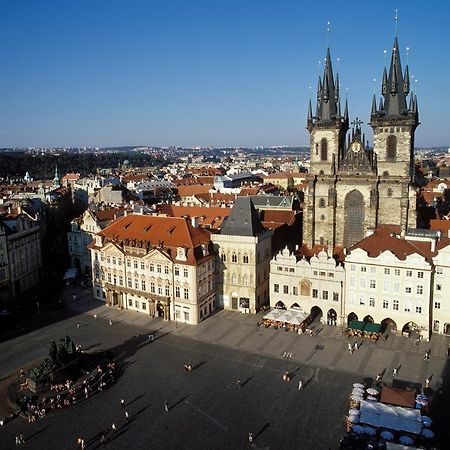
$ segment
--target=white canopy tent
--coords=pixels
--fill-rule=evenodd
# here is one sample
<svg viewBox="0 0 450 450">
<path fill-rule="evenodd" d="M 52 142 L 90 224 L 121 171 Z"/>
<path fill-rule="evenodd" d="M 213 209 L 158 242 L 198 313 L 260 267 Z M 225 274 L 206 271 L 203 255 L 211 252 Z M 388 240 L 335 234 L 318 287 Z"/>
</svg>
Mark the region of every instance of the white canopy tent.
<svg viewBox="0 0 450 450">
<path fill-rule="evenodd" d="M 288 323 L 296 325 L 300 325 L 306 318 L 304 314 L 300 309 L 296 308 L 293 308 L 285 310 L 278 309 L 274 309 L 268 312 L 262 319 L 273 320 L 284 323 Z"/>
<path fill-rule="evenodd" d="M 388 405 L 383 403 L 373 402 L 368 402 L 361 399 L 360 408 L 361 413 L 360 418 L 361 423 L 394 430 L 416 434 L 420 434 L 422 426 L 420 410 Z"/>
</svg>

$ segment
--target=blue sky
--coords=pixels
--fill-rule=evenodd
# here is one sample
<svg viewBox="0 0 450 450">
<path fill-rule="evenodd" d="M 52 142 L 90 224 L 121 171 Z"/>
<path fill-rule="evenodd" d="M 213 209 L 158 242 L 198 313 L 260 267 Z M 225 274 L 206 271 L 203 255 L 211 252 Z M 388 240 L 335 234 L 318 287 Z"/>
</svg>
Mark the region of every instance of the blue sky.
<svg viewBox="0 0 450 450">
<path fill-rule="evenodd" d="M 450 8 L 446 1 L 420 2 L 309 1 L 223 0 L 84 0 L 70 1 L 2 0 L 0 19 L 0 146 L 57 146 L 170 145 L 203 146 L 308 145 L 308 134 L 305 128 L 310 85 L 313 99 L 327 44 L 327 20 L 331 23 L 330 44 L 334 70 L 338 69 L 343 93 L 348 89 L 350 115 L 368 122 L 373 91 L 380 97 L 380 80 L 385 62 L 384 49 L 388 50 L 387 65 L 393 41 L 395 8 L 399 11 L 398 34 L 403 66 L 406 62 L 406 47 L 410 47 L 408 60 L 418 97 L 421 125 L 416 132 L 416 146 L 450 145 L 449 107 L 450 103 L 450 35 L 448 31 Z M 365 125 L 366 134 L 371 138 L 371 128 Z"/>
</svg>

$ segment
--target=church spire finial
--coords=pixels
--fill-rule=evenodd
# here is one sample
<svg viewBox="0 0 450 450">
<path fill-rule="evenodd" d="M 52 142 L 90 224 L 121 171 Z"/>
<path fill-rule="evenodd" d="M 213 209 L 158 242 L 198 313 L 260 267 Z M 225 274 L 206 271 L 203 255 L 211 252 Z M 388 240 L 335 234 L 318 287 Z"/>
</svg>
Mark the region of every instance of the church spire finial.
<svg viewBox="0 0 450 450">
<path fill-rule="evenodd" d="M 398 35 L 398 22 L 399 18 L 398 14 L 398 10 L 396 8 L 395 13 L 395 37 L 399 36 Z"/>
</svg>

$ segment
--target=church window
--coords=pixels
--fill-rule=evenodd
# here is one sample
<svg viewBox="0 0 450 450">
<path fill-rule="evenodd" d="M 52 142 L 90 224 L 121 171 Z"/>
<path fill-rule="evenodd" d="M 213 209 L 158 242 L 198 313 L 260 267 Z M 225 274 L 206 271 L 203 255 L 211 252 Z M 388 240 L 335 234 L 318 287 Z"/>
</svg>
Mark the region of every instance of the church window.
<svg viewBox="0 0 450 450">
<path fill-rule="evenodd" d="M 324 137 L 321 141 L 321 160 L 323 161 L 327 161 L 328 159 L 328 144 L 326 139 Z"/>
<path fill-rule="evenodd" d="M 319 146 L 317 142 L 315 145 L 316 156 L 317 154 L 318 156 L 318 150 Z"/>
<path fill-rule="evenodd" d="M 324 208 L 326 205 L 325 199 L 324 198 L 320 198 L 319 201 L 319 206 L 320 208 Z"/>
<path fill-rule="evenodd" d="M 233 263 L 237 263 L 237 256 L 234 252 L 232 255 L 232 261 Z"/>
<path fill-rule="evenodd" d="M 362 194 L 358 190 L 354 190 L 346 196 L 344 203 L 344 246 L 347 248 L 364 238 L 364 199 Z"/>
<path fill-rule="evenodd" d="M 321 245 L 323 245 L 325 242 L 325 240 L 323 236 L 321 236 L 319 240 Z"/>
<path fill-rule="evenodd" d="M 387 195 L 388 197 L 392 197 L 393 193 L 393 190 L 390 188 L 388 188 L 387 191 Z"/>
<path fill-rule="evenodd" d="M 323 221 L 325 220 L 325 215 L 322 214 L 320 217 L 320 220 Z"/>
<path fill-rule="evenodd" d="M 392 135 L 387 136 L 386 145 L 387 150 L 386 151 L 386 159 L 389 160 L 395 160 L 397 151 L 397 140 L 396 136 Z"/>
<path fill-rule="evenodd" d="M 249 259 L 248 255 L 244 254 L 243 258 L 243 262 L 244 264 L 248 264 L 249 263 Z"/>
</svg>

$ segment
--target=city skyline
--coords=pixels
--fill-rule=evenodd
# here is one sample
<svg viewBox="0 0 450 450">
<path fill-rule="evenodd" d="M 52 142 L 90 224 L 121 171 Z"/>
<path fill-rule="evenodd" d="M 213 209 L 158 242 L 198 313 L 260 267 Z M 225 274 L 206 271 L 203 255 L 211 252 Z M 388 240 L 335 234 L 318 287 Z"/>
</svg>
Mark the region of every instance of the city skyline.
<svg viewBox="0 0 450 450">
<path fill-rule="evenodd" d="M 251 6 L 232 1 L 225 4 L 197 1 L 188 5 L 181 2 L 134 2 L 132 6 L 119 2 L 100 2 L 61 6 L 56 2 L 8 4 L 0 20 L 4 54 L 4 69 L 0 75 L 3 99 L 0 111 L 0 147 L 57 146 L 90 146 L 101 147 L 126 145 L 179 146 L 309 146 L 306 118 L 309 99 L 315 102 L 317 77 L 323 70 L 323 61 L 329 44 L 334 71 L 339 73 L 343 98 L 348 91 L 350 119 L 363 119 L 363 130 L 371 143 L 373 135 L 368 124 L 373 93 L 379 100 L 382 69 L 389 63 L 396 27 L 403 68 L 409 63 L 412 88 L 417 94 L 421 124 L 417 131 L 416 147 L 449 145 L 450 136 L 444 111 L 450 99 L 446 87 L 450 41 L 445 34 L 445 20 L 449 15 L 449 7 L 443 2 L 434 2 L 434 9 L 420 9 L 420 16 L 403 0 L 392 6 L 347 3 L 345 14 L 337 10 L 334 1 L 303 5 L 289 0 L 276 5 L 264 1 Z M 395 22 L 395 6 L 400 20 Z"/>
</svg>

